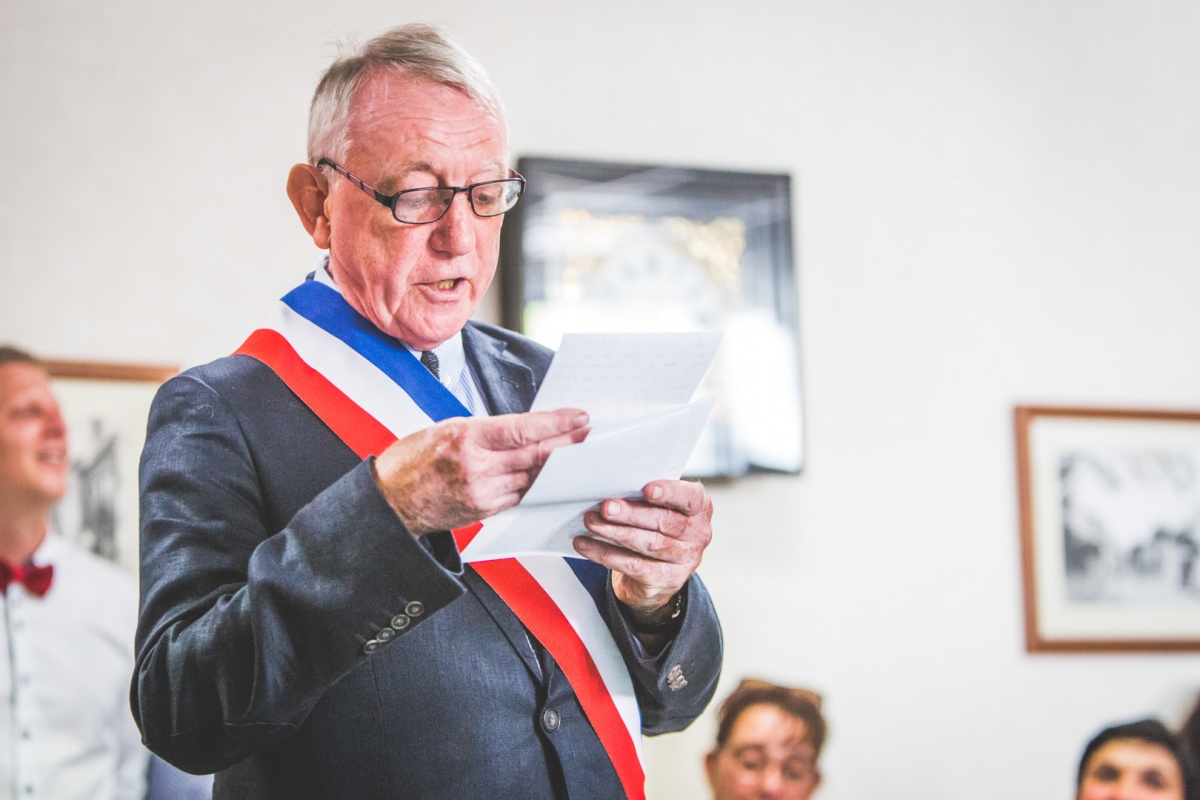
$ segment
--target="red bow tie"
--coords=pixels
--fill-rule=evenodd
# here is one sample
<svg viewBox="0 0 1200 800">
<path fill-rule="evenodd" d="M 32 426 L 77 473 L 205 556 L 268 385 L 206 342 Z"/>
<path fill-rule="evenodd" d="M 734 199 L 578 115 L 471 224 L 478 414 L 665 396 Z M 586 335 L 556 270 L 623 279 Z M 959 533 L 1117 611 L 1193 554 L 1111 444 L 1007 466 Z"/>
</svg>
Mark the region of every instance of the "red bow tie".
<svg viewBox="0 0 1200 800">
<path fill-rule="evenodd" d="M 7 590 L 8 586 L 14 581 L 22 584 L 28 592 L 35 596 L 42 596 L 49 590 L 53 577 L 53 565 L 36 566 L 31 563 L 20 565 L 14 567 L 0 559 L 0 592 Z"/>
</svg>

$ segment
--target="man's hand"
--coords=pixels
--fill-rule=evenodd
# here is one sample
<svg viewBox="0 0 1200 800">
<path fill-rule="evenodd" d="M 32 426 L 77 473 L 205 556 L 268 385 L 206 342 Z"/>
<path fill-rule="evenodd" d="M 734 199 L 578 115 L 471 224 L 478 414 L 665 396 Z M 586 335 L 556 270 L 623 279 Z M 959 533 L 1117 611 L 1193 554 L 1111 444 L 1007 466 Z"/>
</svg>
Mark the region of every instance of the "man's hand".
<svg viewBox="0 0 1200 800">
<path fill-rule="evenodd" d="M 587 435 L 588 416 L 579 409 L 560 409 L 549 412 L 533 412 L 482 418 L 457 418 L 446 420 L 395 442 L 375 460 L 375 481 L 403 523 L 414 536 L 460 527 L 486 518 L 515 505 L 531 485 L 552 450 L 560 446 L 581 442 Z"/>
<path fill-rule="evenodd" d="M 643 488 L 644 501 L 608 500 L 601 503 L 599 509 L 587 512 L 584 518 L 585 526 L 597 537 L 576 537 L 574 547 L 582 556 L 611 569 L 614 593 L 630 610 L 635 619 L 645 625 L 653 625 L 670 616 L 669 600 L 680 590 L 698 566 L 711 537 L 712 502 L 700 482 L 654 481 Z"/>
</svg>

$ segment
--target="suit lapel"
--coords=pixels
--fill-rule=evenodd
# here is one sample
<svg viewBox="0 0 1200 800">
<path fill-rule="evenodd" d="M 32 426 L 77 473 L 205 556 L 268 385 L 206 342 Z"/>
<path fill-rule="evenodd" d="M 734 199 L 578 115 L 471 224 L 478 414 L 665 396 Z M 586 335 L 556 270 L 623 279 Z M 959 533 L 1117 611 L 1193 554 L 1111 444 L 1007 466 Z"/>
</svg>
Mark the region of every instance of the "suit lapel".
<svg viewBox="0 0 1200 800">
<path fill-rule="evenodd" d="M 484 607 L 507 638 L 513 648 L 528 668 L 536 682 L 542 682 L 543 676 L 542 668 L 535 652 L 533 642 L 524 625 L 503 600 L 496 593 L 468 564 L 463 573 L 463 582 Z"/>
<path fill-rule="evenodd" d="M 469 323 L 463 329 L 464 347 L 468 363 L 474 371 L 491 413 L 496 414 L 520 413 L 528 410 L 532 404 L 537 388 L 532 370 L 506 352 L 506 347 L 503 342 L 490 336 Z"/>
</svg>

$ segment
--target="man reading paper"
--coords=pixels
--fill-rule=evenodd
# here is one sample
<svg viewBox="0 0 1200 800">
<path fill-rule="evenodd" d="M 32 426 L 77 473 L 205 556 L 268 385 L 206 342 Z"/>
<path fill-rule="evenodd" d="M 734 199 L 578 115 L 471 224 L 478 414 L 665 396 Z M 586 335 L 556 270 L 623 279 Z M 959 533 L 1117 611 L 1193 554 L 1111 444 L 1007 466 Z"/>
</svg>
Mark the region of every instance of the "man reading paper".
<svg viewBox="0 0 1200 800">
<path fill-rule="evenodd" d="M 289 293 L 235 355 L 188 371 L 164 385 L 154 403 L 142 464 L 142 599 L 131 705 L 148 747 L 189 772 L 216 772 L 216 798 L 603 798 L 644 796 L 640 736 L 682 729 L 702 711 L 714 692 L 721 661 L 720 631 L 711 601 L 694 572 L 710 539 L 711 502 L 700 484 L 669 480 L 649 482 L 640 501 L 606 500 L 585 518 L 590 535 L 575 540 L 580 559 L 551 556 L 463 563 L 479 524 L 518 502 L 553 449 L 583 440 L 589 422 L 581 409 L 527 412 L 552 353 L 514 333 L 468 321 L 495 275 L 502 215 L 518 201 L 525 181 L 508 166 L 506 119 L 495 89 L 474 60 L 434 28 L 415 25 L 390 30 L 332 65 L 319 83 L 311 109 L 308 162 L 292 168 L 286 188 L 306 230 L 329 257 L 311 278 Z"/>
</svg>

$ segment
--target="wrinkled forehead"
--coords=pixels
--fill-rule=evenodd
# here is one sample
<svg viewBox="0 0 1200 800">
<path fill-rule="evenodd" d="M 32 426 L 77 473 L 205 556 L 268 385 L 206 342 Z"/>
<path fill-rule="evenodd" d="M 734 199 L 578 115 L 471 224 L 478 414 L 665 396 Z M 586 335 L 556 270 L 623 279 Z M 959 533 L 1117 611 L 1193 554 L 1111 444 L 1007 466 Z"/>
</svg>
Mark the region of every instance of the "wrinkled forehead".
<svg viewBox="0 0 1200 800">
<path fill-rule="evenodd" d="M 735 721 L 726 746 L 733 748 L 752 744 L 763 745 L 771 745 L 779 748 L 796 749 L 805 749 L 811 754 L 814 750 L 811 733 L 805 721 L 773 704 L 761 703 L 746 707 Z"/>
<path fill-rule="evenodd" d="M 470 130 L 489 137 L 501 151 L 507 149 L 506 124 L 496 108 L 491 108 L 462 88 L 392 69 L 381 68 L 367 74 L 356 89 L 350 101 L 348 125 L 351 140 L 368 141 L 399 125 L 415 130 L 430 129 Z"/>
</svg>

